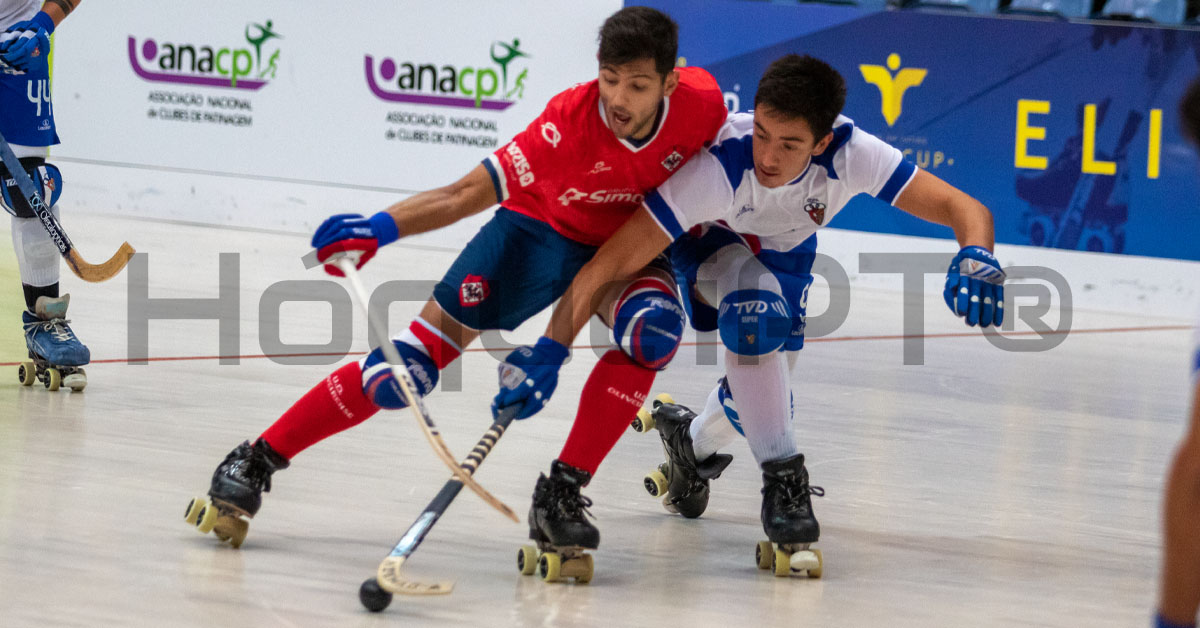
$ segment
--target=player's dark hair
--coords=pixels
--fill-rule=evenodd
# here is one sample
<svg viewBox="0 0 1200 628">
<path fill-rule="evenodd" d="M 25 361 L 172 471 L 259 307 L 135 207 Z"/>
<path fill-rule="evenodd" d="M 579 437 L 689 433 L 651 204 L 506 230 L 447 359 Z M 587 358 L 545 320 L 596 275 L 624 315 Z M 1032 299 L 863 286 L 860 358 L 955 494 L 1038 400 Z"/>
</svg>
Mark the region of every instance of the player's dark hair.
<svg viewBox="0 0 1200 628">
<path fill-rule="evenodd" d="M 843 77 L 833 68 L 823 61 L 807 55 L 788 54 L 774 61 L 767 69 L 758 85 L 755 98 L 755 108 L 769 108 L 789 119 L 802 118 L 807 122 L 817 141 L 832 131 L 833 124 L 845 104 L 846 88 Z"/>
<path fill-rule="evenodd" d="M 1196 78 L 1191 84 L 1180 103 L 1179 112 L 1182 128 L 1186 136 L 1200 148 L 1200 77 Z"/>
<path fill-rule="evenodd" d="M 678 26 L 668 15 L 655 9 L 641 6 L 632 6 L 621 9 L 609 17 L 601 27 L 598 38 L 599 46 L 598 58 L 601 64 L 623 65 L 640 59 L 649 58 L 653 60 L 657 72 L 664 80 L 676 65 L 678 38 Z"/>
</svg>

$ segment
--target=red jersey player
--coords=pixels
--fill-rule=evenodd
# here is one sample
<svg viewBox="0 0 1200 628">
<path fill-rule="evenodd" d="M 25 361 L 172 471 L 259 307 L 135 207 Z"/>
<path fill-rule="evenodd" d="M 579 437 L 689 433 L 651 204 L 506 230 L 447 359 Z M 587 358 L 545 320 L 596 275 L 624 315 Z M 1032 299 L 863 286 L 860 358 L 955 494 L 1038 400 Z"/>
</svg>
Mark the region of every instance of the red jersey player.
<svg viewBox="0 0 1200 628">
<path fill-rule="evenodd" d="M 409 235 L 436 229 L 500 203 L 501 207 L 459 255 L 416 320 L 393 341 L 423 396 L 434 389 L 440 370 L 459 356 L 463 348 L 487 329 L 510 330 L 555 301 L 597 249 L 640 205 L 645 194 L 664 181 L 713 137 L 727 115 L 723 97 L 713 78 L 700 69 L 674 69 L 678 28 L 667 15 L 647 7 L 628 7 L 607 18 L 599 37 L 599 78 L 556 95 L 533 124 L 460 180 L 448 186 L 414 195 L 369 218 L 337 214 L 322 224 L 312 239 L 322 261 L 345 249 L 362 251 L 360 265 L 371 258 L 378 247 Z M 574 427 L 549 476 L 538 478 L 530 518 L 531 536 L 545 549 L 569 547 L 575 550 L 598 548 L 599 532 L 584 516 L 590 501 L 579 492 L 636 414 L 659 369 L 674 355 L 682 333 L 683 315 L 669 267 L 662 260 L 643 269 L 634 279 L 603 294 L 596 309 L 613 330 L 616 344 L 596 365 L 585 387 Z M 342 366 L 304 395 L 258 438 L 237 446 L 215 470 L 209 495 L 224 517 L 254 516 L 274 471 L 287 467 L 294 455 L 329 436 L 364 421 L 380 409 L 406 406 L 386 381 L 393 376 L 378 348 L 364 359 Z M 502 382 L 545 364 L 560 365 L 568 355 L 567 347 L 551 341 L 511 354 L 501 366 Z M 544 402 L 532 398 L 518 416 L 523 419 L 540 409 Z"/>
</svg>

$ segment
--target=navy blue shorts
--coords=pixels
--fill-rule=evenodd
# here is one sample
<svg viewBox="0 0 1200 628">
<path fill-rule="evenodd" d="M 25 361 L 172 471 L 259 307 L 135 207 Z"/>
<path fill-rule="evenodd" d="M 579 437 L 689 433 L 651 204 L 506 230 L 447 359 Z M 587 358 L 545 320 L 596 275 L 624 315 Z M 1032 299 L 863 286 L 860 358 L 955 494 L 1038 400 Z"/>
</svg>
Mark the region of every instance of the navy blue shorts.
<svg viewBox="0 0 1200 628">
<path fill-rule="evenodd" d="M 443 310 L 460 323 L 474 330 L 513 330 L 526 320 L 550 305 L 562 295 L 582 266 L 592 258 L 598 248 L 574 241 L 558 233 L 545 223 L 501 207 L 470 241 L 435 288 L 434 297 Z"/>
<path fill-rule="evenodd" d="M 687 232 L 671 245 L 669 252 L 684 306 L 693 329 L 704 332 L 716 330 L 718 325 L 718 310 L 702 301 L 695 289 L 698 267 L 725 245 L 734 244 L 752 248 L 745 238 L 719 225 L 707 224 L 698 237 Z M 811 271 L 815 258 L 817 239 L 815 234 L 788 252 L 761 250 L 755 255 L 777 278 L 793 316 L 791 332 L 784 348 L 789 351 L 801 350 L 804 343 L 808 291 L 813 281 Z"/>
<path fill-rule="evenodd" d="M 0 71 L 0 124 L 0 131 L 9 143 L 30 146 L 48 146 L 59 143 L 52 112 L 52 105 L 50 97 L 48 65 L 35 63 L 33 68 L 25 74 L 10 74 Z"/>
</svg>

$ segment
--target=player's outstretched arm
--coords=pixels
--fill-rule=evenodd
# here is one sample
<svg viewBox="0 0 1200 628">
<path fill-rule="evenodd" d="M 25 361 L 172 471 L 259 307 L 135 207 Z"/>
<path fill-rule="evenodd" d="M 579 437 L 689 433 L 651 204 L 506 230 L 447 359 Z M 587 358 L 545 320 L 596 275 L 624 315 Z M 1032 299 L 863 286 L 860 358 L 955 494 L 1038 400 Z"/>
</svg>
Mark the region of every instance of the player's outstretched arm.
<svg viewBox="0 0 1200 628">
<path fill-rule="evenodd" d="M 588 322 L 610 283 L 628 279 L 656 258 L 672 241 L 655 220 L 649 210 L 644 207 L 634 213 L 620 229 L 602 245 L 596 254 L 578 273 L 555 308 L 544 336 L 568 346 Z"/>
<path fill-rule="evenodd" d="M 1006 276 L 992 252 L 994 247 L 994 227 L 991 212 L 975 199 L 924 170 L 917 170 L 913 179 L 896 200 L 896 207 L 925 220 L 951 227 L 961 248 L 950 264 L 943 295 L 947 306 L 969 325 L 984 327 L 1002 324 L 1004 311 L 1003 284 Z"/>
<path fill-rule="evenodd" d="M 359 269 L 373 256 L 379 247 L 395 241 L 403 235 L 414 235 L 447 226 L 490 207 L 498 202 L 491 178 L 484 166 L 479 165 L 459 180 L 449 185 L 416 194 L 368 218 L 358 214 L 338 214 L 326 219 L 313 236 L 312 245 L 317 251 L 318 260 L 325 262 L 336 254 L 352 252 L 357 256 Z M 325 271 L 338 277 L 343 273 L 334 265 L 326 264 Z"/>
<path fill-rule="evenodd" d="M 532 416 L 548 402 L 556 386 L 558 371 L 569 354 L 568 346 L 594 313 L 607 288 L 612 282 L 628 279 L 652 261 L 672 240 L 657 223 L 648 209 L 644 207 L 628 219 L 626 223 L 603 244 L 592 259 L 582 267 L 554 309 L 550 323 L 543 337 L 533 346 L 519 347 L 509 354 L 499 368 L 500 389 L 492 405 L 494 415 L 500 409 L 519 404 L 518 419 Z"/>
<path fill-rule="evenodd" d="M 923 170 L 917 170 L 913 179 L 896 200 L 895 205 L 904 211 L 925 220 L 953 228 L 959 247 L 978 246 L 991 251 L 994 246 L 994 230 L 992 214 L 984 205 L 967 194 L 930 173 Z"/>
</svg>

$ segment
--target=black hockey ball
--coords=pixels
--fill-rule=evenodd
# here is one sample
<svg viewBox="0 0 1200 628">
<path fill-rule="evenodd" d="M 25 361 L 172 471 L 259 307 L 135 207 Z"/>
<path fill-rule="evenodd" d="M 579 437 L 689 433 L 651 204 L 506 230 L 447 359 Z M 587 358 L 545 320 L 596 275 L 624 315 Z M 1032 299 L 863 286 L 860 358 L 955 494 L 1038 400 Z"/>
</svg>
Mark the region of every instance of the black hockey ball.
<svg viewBox="0 0 1200 628">
<path fill-rule="evenodd" d="M 359 597 L 360 601 L 365 608 L 372 612 L 380 612 L 386 609 L 390 604 L 393 598 L 393 594 L 383 589 L 375 578 L 370 578 L 363 582 L 359 591 Z"/>
</svg>

